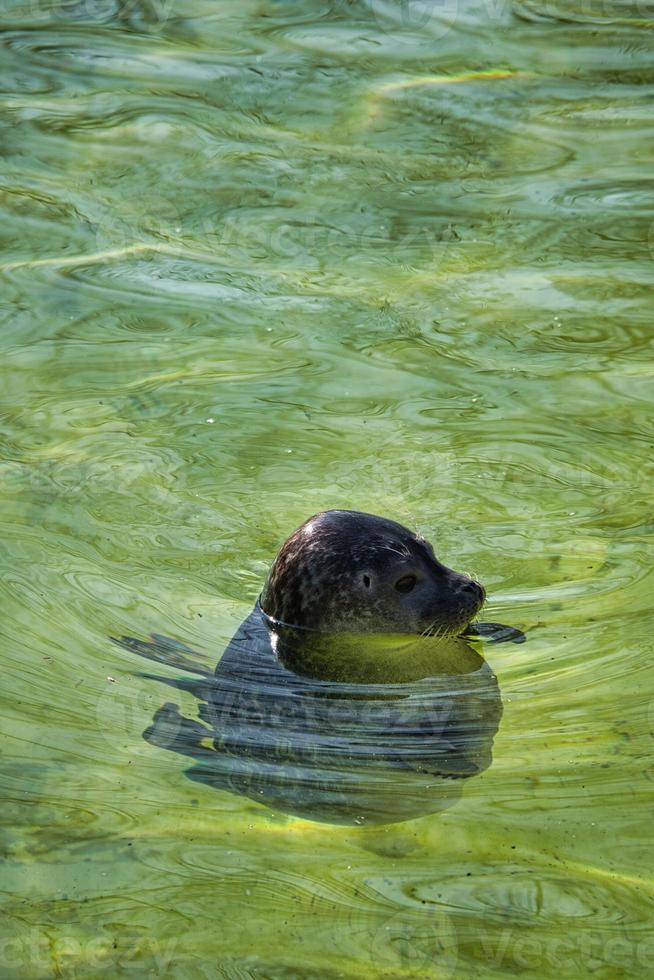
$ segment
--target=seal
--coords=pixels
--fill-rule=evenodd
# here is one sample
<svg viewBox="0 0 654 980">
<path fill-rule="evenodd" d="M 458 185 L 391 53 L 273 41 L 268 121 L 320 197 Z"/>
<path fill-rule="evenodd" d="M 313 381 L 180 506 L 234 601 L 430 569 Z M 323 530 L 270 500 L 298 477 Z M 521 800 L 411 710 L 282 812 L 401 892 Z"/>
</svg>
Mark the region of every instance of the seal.
<svg viewBox="0 0 654 980">
<path fill-rule="evenodd" d="M 494 642 L 523 642 L 524 634 L 499 624 L 471 622 L 482 606 L 486 595 L 480 583 L 440 563 L 428 541 L 394 521 L 357 511 L 329 510 L 311 517 L 281 546 L 259 599 L 232 638 L 214 671 L 186 644 L 154 633 L 148 641 L 124 635 L 113 642 L 146 659 L 185 671 L 190 677 L 143 675 L 198 698 L 198 720 L 181 715 L 177 705 L 168 701 L 157 712 L 143 737 L 153 745 L 189 757 L 195 764 L 185 772 L 191 780 L 244 796 L 279 810 L 332 824 L 390 823 L 440 811 L 458 801 L 463 781 L 484 771 L 491 764 L 493 739 L 502 717 L 502 704 L 497 679 L 483 658 L 465 642 L 468 635 L 484 636 Z"/>
<path fill-rule="evenodd" d="M 312 630 L 322 633 L 405 633 L 439 635 L 457 635 L 467 627 L 482 607 L 485 597 L 484 587 L 472 578 L 447 567 L 438 560 L 430 543 L 399 523 L 367 513 L 345 510 L 328 510 L 311 517 L 287 539 L 275 559 L 260 598 L 261 609 L 272 623 Z"/>
</svg>

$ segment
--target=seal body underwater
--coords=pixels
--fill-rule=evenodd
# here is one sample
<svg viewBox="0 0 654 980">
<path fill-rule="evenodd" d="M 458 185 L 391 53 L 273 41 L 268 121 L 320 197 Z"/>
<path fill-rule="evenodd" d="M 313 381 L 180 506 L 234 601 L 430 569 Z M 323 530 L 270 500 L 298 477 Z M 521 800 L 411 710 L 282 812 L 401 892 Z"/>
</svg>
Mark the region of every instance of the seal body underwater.
<svg viewBox="0 0 654 980">
<path fill-rule="evenodd" d="M 144 657 L 188 671 L 196 677 L 157 680 L 197 695 L 201 723 L 183 717 L 171 702 L 158 710 L 144 737 L 153 744 L 192 758 L 196 765 L 186 773 L 196 781 L 244 795 L 278 809 L 319 820 L 342 823 L 393 822 L 441 810 L 459 798 L 462 780 L 487 768 L 502 709 L 496 678 L 482 657 L 459 636 L 463 631 L 487 635 L 492 639 L 522 641 L 520 632 L 494 624 L 471 624 L 486 596 L 480 583 L 439 563 L 429 542 L 397 523 L 360 512 L 333 510 L 310 517 L 281 547 L 253 613 L 242 623 L 212 673 L 187 646 L 157 635 L 146 641 L 123 637 L 116 642 Z"/>
</svg>

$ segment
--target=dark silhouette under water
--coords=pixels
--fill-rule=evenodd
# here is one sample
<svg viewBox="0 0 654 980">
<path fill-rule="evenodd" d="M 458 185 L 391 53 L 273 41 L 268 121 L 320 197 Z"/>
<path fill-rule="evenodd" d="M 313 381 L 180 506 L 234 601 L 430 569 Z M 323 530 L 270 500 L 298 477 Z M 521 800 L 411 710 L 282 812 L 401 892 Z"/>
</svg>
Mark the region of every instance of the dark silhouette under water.
<svg viewBox="0 0 654 980">
<path fill-rule="evenodd" d="M 190 692 L 199 700 L 198 721 L 181 715 L 176 704 L 166 703 L 156 713 L 144 736 L 151 744 L 190 757 L 195 764 L 186 771 L 189 778 L 206 785 L 240 794 L 279 810 L 321 821 L 356 824 L 402 821 L 442 810 L 460 799 L 463 781 L 487 769 L 491 762 L 492 742 L 501 718 L 502 706 L 496 678 L 483 658 L 461 637 L 443 638 L 410 636 L 303 633 L 274 626 L 258 604 L 236 633 L 214 671 L 209 670 L 186 645 L 156 634 L 146 641 L 124 636 L 114 641 L 141 656 L 194 675 L 176 679 L 147 675 L 179 690 Z M 468 633 L 502 641 L 522 642 L 520 631 L 496 624 L 472 624 Z"/>
</svg>

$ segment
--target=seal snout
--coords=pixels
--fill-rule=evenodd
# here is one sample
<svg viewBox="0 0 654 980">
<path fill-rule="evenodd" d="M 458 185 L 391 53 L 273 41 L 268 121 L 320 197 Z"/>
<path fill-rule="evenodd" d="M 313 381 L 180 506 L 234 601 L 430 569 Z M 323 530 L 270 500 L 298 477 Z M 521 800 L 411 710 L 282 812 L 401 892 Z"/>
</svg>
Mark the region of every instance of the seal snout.
<svg viewBox="0 0 654 980">
<path fill-rule="evenodd" d="M 462 595 L 469 596 L 475 600 L 481 605 L 485 601 L 486 595 L 484 587 L 478 582 L 472 579 L 467 579 L 463 581 L 458 590 Z"/>
<path fill-rule="evenodd" d="M 478 582 L 467 575 L 455 573 L 455 580 L 453 583 L 453 593 L 455 601 L 459 606 L 461 614 L 467 618 L 472 619 L 480 610 L 486 598 L 486 593 L 484 587 Z"/>
</svg>

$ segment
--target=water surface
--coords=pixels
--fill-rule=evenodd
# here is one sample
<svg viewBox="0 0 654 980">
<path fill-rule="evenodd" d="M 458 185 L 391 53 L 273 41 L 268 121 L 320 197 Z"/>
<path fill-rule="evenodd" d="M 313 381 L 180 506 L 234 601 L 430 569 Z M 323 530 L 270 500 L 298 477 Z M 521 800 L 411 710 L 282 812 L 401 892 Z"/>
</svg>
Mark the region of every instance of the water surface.
<svg viewBox="0 0 654 980">
<path fill-rule="evenodd" d="M 2 7 L 0 441 L 3 917 L 2 978 L 141 976 L 188 978 L 632 978 L 653 973 L 651 567 L 653 162 L 651 4 L 600 0 L 306 2 L 7 2 Z M 334 827 L 273 810 L 244 797 L 187 780 L 184 761 L 141 739 L 163 694 L 107 636 L 159 632 L 182 639 L 214 664 L 255 600 L 277 546 L 309 514 L 334 505 L 385 514 L 425 533 L 445 563 L 480 576 L 490 595 L 486 616 L 527 630 L 527 645 L 480 646 L 497 676 L 505 708 L 489 770 L 466 782 L 460 802 L 443 812 L 386 827 Z M 180 709 L 193 713 L 194 698 L 181 694 Z"/>
</svg>

